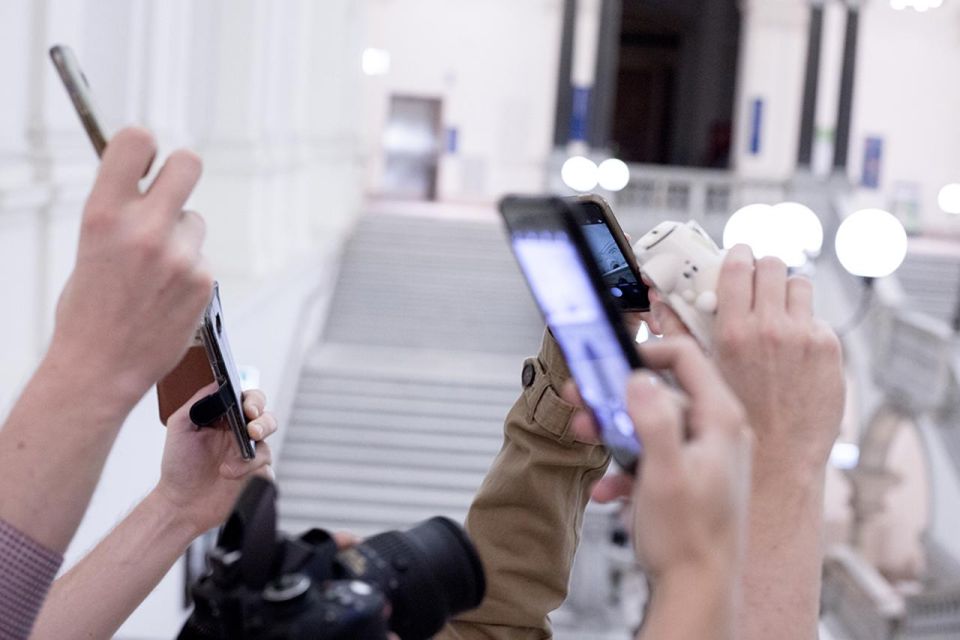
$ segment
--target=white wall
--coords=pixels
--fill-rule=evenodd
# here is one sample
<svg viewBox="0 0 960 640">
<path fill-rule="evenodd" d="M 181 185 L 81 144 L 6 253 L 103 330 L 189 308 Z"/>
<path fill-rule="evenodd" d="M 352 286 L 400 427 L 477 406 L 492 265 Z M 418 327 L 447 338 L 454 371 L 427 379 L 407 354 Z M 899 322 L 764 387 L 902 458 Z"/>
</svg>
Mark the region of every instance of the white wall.
<svg viewBox="0 0 960 640">
<path fill-rule="evenodd" d="M 442 159 L 439 180 L 439 199 L 454 201 L 491 201 L 506 191 L 535 191 L 544 188 L 544 169 L 552 144 L 562 8 L 559 0 L 369 0 L 369 29 L 366 45 L 390 51 L 392 66 L 388 75 L 366 78 L 365 95 L 368 106 L 365 149 L 369 160 L 367 191 L 377 193 L 382 168 L 381 137 L 392 93 L 443 99 L 443 126 L 458 129 L 460 147 L 456 155 Z"/>
<path fill-rule="evenodd" d="M 876 136 L 884 139 L 884 156 L 878 191 L 860 189 L 856 198 L 859 206 L 890 206 L 898 181 L 919 186 L 921 221 L 928 231 L 959 230 L 958 221 L 939 210 L 936 199 L 940 187 L 949 182 L 960 182 L 960 85 L 956 80 L 960 71 L 960 4 L 946 1 L 941 8 L 923 13 L 893 10 L 886 1 L 868 2 L 862 11 L 849 165 L 852 180 L 860 183 L 865 137 Z"/>
<path fill-rule="evenodd" d="M 317 325 L 316 315 L 304 315 L 328 295 L 341 241 L 359 210 L 361 193 L 360 104 L 360 61 L 364 24 L 363 5 L 352 0 L 206 0 L 8 0 L 0 4 L 0 84 L 6 88 L 0 104 L 0 289 L 5 301 L 0 330 L 5 339 L 0 365 L 0 409 L 7 409 L 44 350 L 58 293 L 72 266 L 82 205 L 96 168 L 96 160 L 45 52 L 55 41 L 72 45 L 85 69 L 106 124 L 142 123 L 157 132 L 162 155 L 186 143 L 205 158 L 205 176 L 190 205 L 204 214 L 208 224 L 207 255 L 220 284 L 236 360 L 257 367 L 273 408 L 285 413 L 303 344 Z M 150 393 L 131 414 L 119 436 L 89 510 L 67 555 L 66 568 L 91 548 L 156 483 L 164 432 L 156 417 L 156 399 Z M 167 638 L 174 637 L 182 617 L 182 570 L 177 566 L 122 630 L 120 637 Z"/>
</svg>

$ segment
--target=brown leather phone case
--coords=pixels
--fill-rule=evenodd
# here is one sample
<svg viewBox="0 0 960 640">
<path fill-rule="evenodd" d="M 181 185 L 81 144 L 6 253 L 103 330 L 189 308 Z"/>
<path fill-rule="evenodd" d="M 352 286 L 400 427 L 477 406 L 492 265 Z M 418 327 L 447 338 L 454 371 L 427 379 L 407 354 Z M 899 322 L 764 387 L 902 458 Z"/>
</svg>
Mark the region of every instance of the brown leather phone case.
<svg viewBox="0 0 960 640">
<path fill-rule="evenodd" d="M 197 391 L 215 380 L 206 352 L 202 344 L 195 344 L 189 348 L 185 355 L 175 368 L 157 383 L 157 389 L 160 420 L 165 426 L 170 415 L 185 404 Z"/>
</svg>

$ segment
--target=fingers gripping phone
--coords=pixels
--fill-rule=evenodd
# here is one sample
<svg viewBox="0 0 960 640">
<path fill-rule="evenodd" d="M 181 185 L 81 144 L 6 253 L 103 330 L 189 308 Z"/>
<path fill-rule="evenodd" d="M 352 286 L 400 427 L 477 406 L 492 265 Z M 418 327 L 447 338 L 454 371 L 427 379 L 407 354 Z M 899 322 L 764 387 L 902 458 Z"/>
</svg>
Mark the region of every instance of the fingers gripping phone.
<svg viewBox="0 0 960 640">
<path fill-rule="evenodd" d="M 580 225 L 582 212 L 577 211 L 578 203 L 555 197 L 508 196 L 501 201 L 499 207 L 509 232 L 512 249 L 549 328 L 560 347 L 584 401 L 593 414 L 599 427 L 601 438 L 616 462 L 626 470 L 633 471 L 642 452 L 642 447 L 626 407 L 626 385 L 632 370 L 643 366 L 635 344 L 624 327 L 618 310 L 591 252 L 589 242 Z"/>
<path fill-rule="evenodd" d="M 579 206 L 575 208 L 580 226 L 587 241 L 591 254 L 601 271 L 601 278 L 619 308 L 623 311 L 649 311 L 648 287 L 643 282 L 635 255 L 622 229 L 607 202 L 601 196 L 589 194 L 572 198 Z"/>
<path fill-rule="evenodd" d="M 191 407 L 191 419 L 200 426 L 212 425 L 222 418 L 234 434 L 243 459 L 252 459 L 255 455 L 255 444 L 248 436 L 246 419 L 242 409 L 242 389 L 239 376 L 223 326 L 219 287 L 215 284 L 211 299 L 191 347 L 178 365 L 157 384 L 158 396 L 161 421 L 165 424 L 172 413 L 186 402 L 201 388 L 212 381 L 217 383 L 219 390 Z M 89 85 L 71 48 L 63 45 L 54 45 L 48 52 L 98 157 L 102 157 L 108 138 L 97 117 Z"/>
<path fill-rule="evenodd" d="M 188 401 L 200 389 L 212 382 L 216 382 L 217 390 L 190 407 L 190 419 L 199 426 L 217 426 L 225 423 L 234 436 L 243 459 L 252 459 L 256 453 L 255 443 L 248 437 L 247 420 L 242 408 L 242 383 L 232 353 L 224 326 L 223 312 L 219 294 L 219 284 L 215 283 L 210 303 L 205 310 L 193 344 L 179 364 L 157 384 L 160 419 L 165 425 L 171 415 Z"/>
<path fill-rule="evenodd" d="M 243 459 L 251 459 L 255 457 L 255 444 L 249 437 L 247 429 L 247 421 L 242 408 L 242 384 L 223 325 L 223 315 L 219 292 L 219 285 L 215 282 L 211 301 L 206 310 L 199 330 L 209 363 L 218 386 L 218 391 L 197 403 L 190 411 L 191 419 L 197 424 L 202 426 L 205 420 L 205 403 L 209 403 L 212 410 L 209 415 L 218 418 L 225 413 L 225 417 L 235 437 Z"/>
</svg>

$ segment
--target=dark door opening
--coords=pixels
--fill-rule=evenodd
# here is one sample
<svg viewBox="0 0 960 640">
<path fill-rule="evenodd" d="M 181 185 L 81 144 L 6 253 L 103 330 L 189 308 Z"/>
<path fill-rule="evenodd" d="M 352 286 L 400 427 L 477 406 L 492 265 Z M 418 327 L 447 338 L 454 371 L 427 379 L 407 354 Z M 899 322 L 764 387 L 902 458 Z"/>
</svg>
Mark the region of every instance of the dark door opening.
<svg viewBox="0 0 960 640">
<path fill-rule="evenodd" d="M 700 167 L 729 167 L 738 52 L 740 17 L 735 0 L 623 0 L 617 92 L 613 125 L 613 146 L 619 157 L 629 162 Z"/>
</svg>

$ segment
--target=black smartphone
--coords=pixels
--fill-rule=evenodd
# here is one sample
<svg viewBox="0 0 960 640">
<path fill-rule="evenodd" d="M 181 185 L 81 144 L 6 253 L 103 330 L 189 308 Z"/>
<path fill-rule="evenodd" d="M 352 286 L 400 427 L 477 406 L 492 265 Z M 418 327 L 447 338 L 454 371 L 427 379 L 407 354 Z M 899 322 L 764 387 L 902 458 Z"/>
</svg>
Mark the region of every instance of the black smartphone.
<svg viewBox="0 0 960 640">
<path fill-rule="evenodd" d="M 615 461 L 623 468 L 632 472 L 643 450 L 626 407 L 626 385 L 633 370 L 643 366 L 635 343 L 626 330 L 619 310 L 592 255 L 588 240 L 580 224 L 582 213 L 577 202 L 556 197 L 507 196 L 498 205 L 508 229 L 512 249 L 550 330 L 559 345 L 585 403 L 595 417 L 602 439 Z"/>
<path fill-rule="evenodd" d="M 224 328 L 222 308 L 219 293 L 219 284 L 215 283 L 211 300 L 203 316 L 200 333 L 205 351 L 221 396 L 227 409 L 225 417 L 235 437 L 243 458 L 248 460 L 254 458 L 256 451 L 254 442 L 249 437 L 247 429 L 247 420 L 242 409 L 242 384 Z"/>
<path fill-rule="evenodd" d="M 623 311 L 649 311 L 650 307 L 647 287 L 640 276 L 639 265 L 627 239 L 609 205 L 601 196 L 589 194 L 575 197 L 578 220 L 589 247 L 591 255 L 601 271 L 602 280 L 619 308 Z"/>
<path fill-rule="evenodd" d="M 68 93 L 74 107 L 89 138 L 98 156 L 102 157 L 108 138 L 99 122 L 93 102 L 89 84 L 71 48 L 63 45 L 54 45 L 49 51 L 50 57 Z"/>
</svg>

